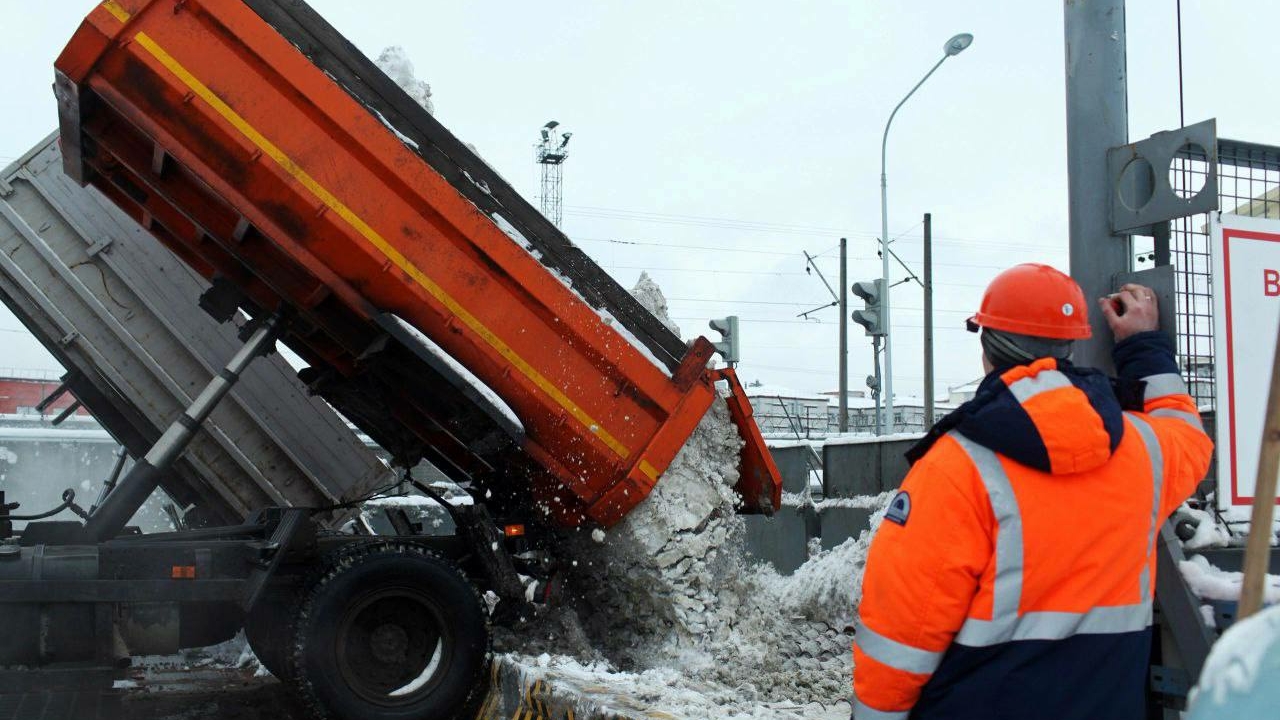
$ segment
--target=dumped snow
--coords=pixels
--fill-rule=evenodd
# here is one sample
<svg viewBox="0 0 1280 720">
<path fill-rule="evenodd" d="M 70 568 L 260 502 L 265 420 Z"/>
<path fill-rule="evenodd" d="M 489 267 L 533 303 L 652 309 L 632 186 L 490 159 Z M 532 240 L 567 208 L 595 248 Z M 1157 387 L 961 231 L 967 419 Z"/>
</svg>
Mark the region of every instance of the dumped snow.
<svg viewBox="0 0 1280 720">
<path fill-rule="evenodd" d="M 771 566 L 751 560 L 743 551 L 744 521 L 736 512 L 737 457 L 742 444 L 723 400 L 717 400 L 645 501 L 595 543 L 587 532 L 569 533 L 565 548 L 574 561 L 562 607 L 548 612 L 532 635 L 499 638 L 498 648 L 533 675 L 567 687 L 608 688 L 610 697 L 627 696 L 640 701 L 643 708 L 684 720 L 741 720 L 760 718 L 847 718 L 852 664 L 850 646 L 863 569 L 872 531 L 814 556 L 791 576 L 780 576 Z M 877 527 L 890 493 L 858 501 L 875 510 L 871 527 Z M 586 692 L 586 701 L 598 700 L 602 710 L 626 711 Z"/>
<path fill-rule="evenodd" d="M 1179 568 L 1190 589 L 1199 597 L 1206 600 L 1233 601 L 1240 600 L 1243 573 L 1222 570 L 1214 566 L 1202 555 L 1193 555 L 1190 559 L 1179 562 Z M 1268 574 L 1264 586 L 1264 604 L 1280 603 L 1280 576 Z"/>
<path fill-rule="evenodd" d="M 384 49 L 375 60 L 376 65 L 391 79 L 407 93 L 413 100 L 430 114 L 434 115 L 434 105 L 431 99 L 432 93 L 430 85 L 416 77 L 413 64 L 408 58 L 406 52 L 401 46 L 393 45 Z"/>
</svg>

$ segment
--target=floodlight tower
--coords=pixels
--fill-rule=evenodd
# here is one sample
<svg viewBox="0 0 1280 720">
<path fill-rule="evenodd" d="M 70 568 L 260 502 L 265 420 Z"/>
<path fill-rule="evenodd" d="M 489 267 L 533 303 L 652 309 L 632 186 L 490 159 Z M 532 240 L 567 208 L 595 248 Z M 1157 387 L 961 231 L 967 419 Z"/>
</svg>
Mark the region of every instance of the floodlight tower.
<svg viewBox="0 0 1280 720">
<path fill-rule="evenodd" d="M 557 227 L 561 226 L 563 212 L 562 197 L 563 164 L 568 156 L 567 145 L 573 133 L 560 131 L 558 121 L 553 120 L 546 123 L 541 129 L 541 140 L 535 147 L 535 162 L 541 166 L 540 196 L 542 213 Z"/>
</svg>

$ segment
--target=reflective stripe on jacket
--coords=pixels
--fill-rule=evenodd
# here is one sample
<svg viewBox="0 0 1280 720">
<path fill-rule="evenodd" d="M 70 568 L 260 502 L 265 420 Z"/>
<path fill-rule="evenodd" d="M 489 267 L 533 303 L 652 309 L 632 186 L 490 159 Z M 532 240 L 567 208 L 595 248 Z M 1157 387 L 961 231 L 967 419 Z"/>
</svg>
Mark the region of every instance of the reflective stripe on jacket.
<svg viewBox="0 0 1280 720">
<path fill-rule="evenodd" d="M 974 400 L 956 412 L 913 467 L 902 487 L 904 499 L 885 516 L 870 549 L 854 646 L 855 719 L 918 718 L 1141 718 L 1150 646 L 1156 534 L 1163 519 L 1188 496 L 1205 473 L 1212 448 L 1178 374 L 1167 341 L 1144 333 L 1116 351 L 1121 378 L 1146 381 L 1141 411 L 1125 412 L 1105 375 L 1048 359 L 987 376 Z"/>
</svg>

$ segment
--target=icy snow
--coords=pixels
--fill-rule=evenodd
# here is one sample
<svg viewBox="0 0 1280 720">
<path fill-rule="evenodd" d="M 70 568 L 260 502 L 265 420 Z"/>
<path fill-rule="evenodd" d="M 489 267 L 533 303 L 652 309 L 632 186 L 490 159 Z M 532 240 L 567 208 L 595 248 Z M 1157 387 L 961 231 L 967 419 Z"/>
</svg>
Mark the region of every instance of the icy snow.
<svg viewBox="0 0 1280 720">
<path fill-rule="evenodd" d="M 646 272 L 642 271 L 635 285 L 630 292 L 642 306 L 652 314 L 667 328 L 675 335 L 681 336 L 680 327 L 670 318 L 668 303 L 663 292 L 657 284 Z"/>
<path fill-rule="evenodd" d="M 1206 600 L 1237 601 L 1240 597 L 1243 573 L 1226 571 L 1217 568 L 1201 555 L 1195 555 L 1179 563 L 1179 568 L 1190 589 L 1199 597 Z M 1264 587 L 1264 604 L 1280 603 L 1280 576 L 1268 574 Z"/>
<path fill-rule="evenodd" d="M 384 49 L 375 61 L 376 65 L 410 96 L 417 104 L 421 106 L 429 113 L 434 115 L 434 106 L 431 99 L 432 93 L 430 85 L 424 81 L 417 79 L 414 72 L 414 67 L 402 46 L 394 45 Z"/>
</svg>

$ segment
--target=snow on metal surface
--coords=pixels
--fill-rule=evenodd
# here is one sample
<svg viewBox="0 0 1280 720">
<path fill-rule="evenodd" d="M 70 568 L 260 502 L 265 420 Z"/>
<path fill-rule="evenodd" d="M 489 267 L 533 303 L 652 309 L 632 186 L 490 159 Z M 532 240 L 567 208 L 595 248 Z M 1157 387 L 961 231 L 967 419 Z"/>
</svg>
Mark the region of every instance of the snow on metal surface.
<svg viewBox="0 0 1280 720">
<path fill-rule="evenodd" d="M 1191 693 L 1188 720 L 1216 720 L 1220 718 L 1255 718 L 1274 717 L 1276 708 L 1280 706 L 1280 686 L 1273 681 L 1280 676 L 1280 605 L 1266 609 L 1234 625 L 1216 642 L 1207 658 L 1197 686 Z"/>
</svg>

